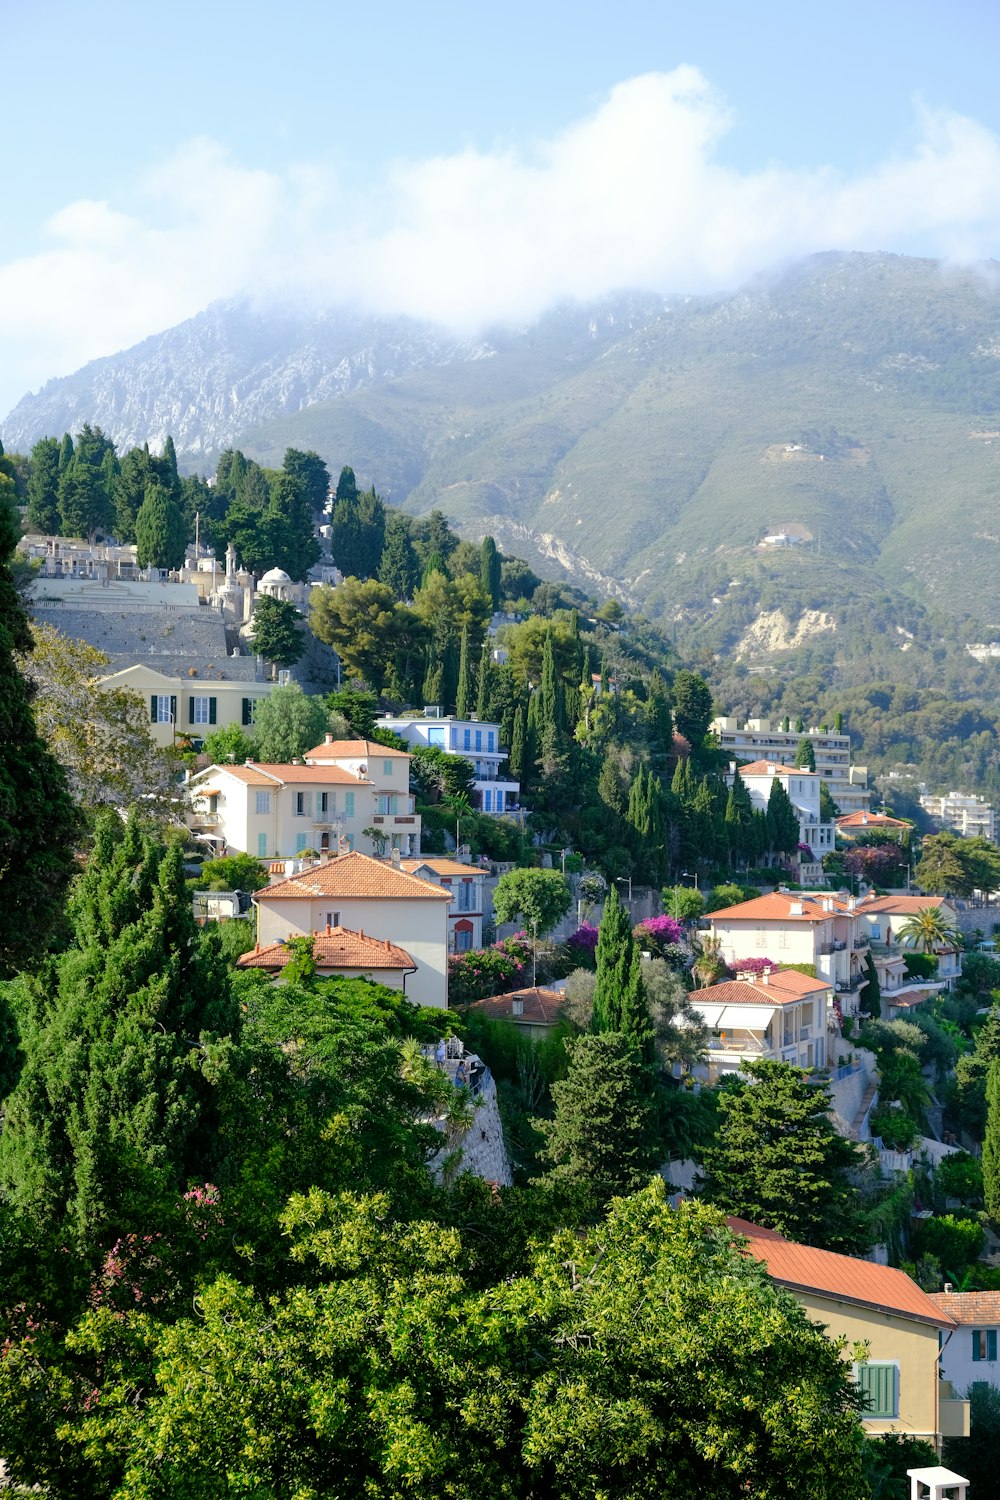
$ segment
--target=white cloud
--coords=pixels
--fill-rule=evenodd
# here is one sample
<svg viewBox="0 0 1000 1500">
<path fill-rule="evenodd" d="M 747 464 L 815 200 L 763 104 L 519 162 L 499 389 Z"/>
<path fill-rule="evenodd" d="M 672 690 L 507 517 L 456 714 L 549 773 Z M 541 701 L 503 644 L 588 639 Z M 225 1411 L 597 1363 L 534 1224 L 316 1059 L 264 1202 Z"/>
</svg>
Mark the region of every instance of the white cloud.
<svg viewBox="0 0 1000 1500">
<path fill-rule="evenodd" d="M 188 317 L 217 297 L 278 286 L 299 287 L 332 303 L 350 300 L 383 312 L 405 312 L 466 329 L 486 320 L 530 318 L 561 297 L 589 298 L 623 285 L 684 292 L 726 287 L 771 264 L 819 249 L 920 249 L 971 260 L 996 253 L 1000 224 L 1000 140 L 982 126 L 958 115 L 919 111 L 920 142 L 909 156 L 888 159 L 866 175 L 847 178 L 827 168 L 740 173 L 717 164 L 716 146 L 738 123 L 698 70 L 688 67 L 622 82 L 592 114 L 529 150 L 466 151 L 421 162 L 399 161 L 360 198 L 344 196 L 332 166 L 294 164 L 280 175 L 244 167 L 216 142 L 190 141 L 143 176 L 128 215 L 106 202 L 83 200 L 67 205 L 44 226 L 45 249 L 0 268 L 0 317 L 6 353 L 0 411 L 31 386 Z"/>
</svg>

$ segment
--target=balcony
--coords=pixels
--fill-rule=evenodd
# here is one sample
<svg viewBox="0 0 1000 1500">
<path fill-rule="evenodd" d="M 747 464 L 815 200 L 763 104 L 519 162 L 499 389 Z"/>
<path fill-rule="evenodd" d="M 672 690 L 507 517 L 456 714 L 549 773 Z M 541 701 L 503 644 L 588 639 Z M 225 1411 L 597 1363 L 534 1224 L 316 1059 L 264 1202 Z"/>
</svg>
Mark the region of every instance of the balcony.
<svg viewBox="0 0 1000 1500">
<path fill-rule="evenodd" d="M 203 811 L 195 809 L 190 815 L 191 821 L 193 827 L 214 827 L 219 825 L 222 820 L 220 814 L 207 811 Z"/>
<path fill-rule="evenodd" d="M 731 1032 L 710 1039 L 708 1044 L 710 1052 L 723 1052 L 728 1054 L 763 1055 L 768 1050 L 763 1039 L 755 1034 L 747 1032 Z"/>
<path fill-rule="evenodd" d="M 871 946 L 869 938 L 866 936 L 862 936 L 855 939 L 853 943 L 853 948 L 855 951 L 860 950 L 867 949 Z"/>
</svg>

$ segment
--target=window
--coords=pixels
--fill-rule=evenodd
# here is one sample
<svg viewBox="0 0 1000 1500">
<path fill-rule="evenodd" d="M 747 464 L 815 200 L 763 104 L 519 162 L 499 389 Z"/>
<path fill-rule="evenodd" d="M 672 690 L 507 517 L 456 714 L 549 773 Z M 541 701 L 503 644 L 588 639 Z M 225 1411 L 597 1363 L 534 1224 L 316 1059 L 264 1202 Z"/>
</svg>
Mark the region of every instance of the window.
<svg viewBox="0 0 1000 1500">
<path fill-rule="evenodd" d="M 397 810 L 397 798 L 396 794 L 379 794 L 377 800 L 377 812 L 382 815 L 392 814 L 396 814 Z"/>
<path fill-rule="evenodd" d="M 241 721 L 243 726 L 250 726 L 254 723 L 257 699 L 253 697 L 246 697 L 242 699 L 242 716 Z"/>
<path fill-rule="evenodd" d="M 295 816 L 300 817 L 307 817 L 311 816 L 312 810 L 312 793 L 308 791 L 300 791 L 295 793 Z"/>
<path fill-rule="evenodd" d="M 980 1330 L 972 1329 L 972 1357 L 974 1362 L 997 1362 L 997 1333 L 996 1329 L 986 1330 Z"/>
<path fill-rule="evenodd" d="M 492 794 L 491 790 L 487 789 L 483 791 L 483 811 L 488 812 L 492 811 Z"/>
<path fill-rule="evenodd" d="M 867 1410 L 863 1413 L 863 1417 L 871 1418 L 894 1419 L 898 1417 L 898 1365 L 893 1362 L 868 1362 L 855 1366 L 855 1378 L 866 1401 Z"/>
<path fill-rule="evenodd" d="M 471 747 L 471 732 L 467 727 L 463 733 L 463 748 L 467 750 Z"/>
<path fill-rule="evenodd" d="M 326 925 L 331 927 L 340 926 L 340 911 L 327 911 L 325 915 Z"/>
<path fill-rule="evenodd" d="M 255 813 L 258 815 L 268 815 L 270 812 L 270 792 L 258 790 L 255 795 Z"/>
<path fill-rule="evenodd" d="M 172 695 L 152 695 L 150 701 L 150 721 L 154 723 L 176 723 L 176 697 Z"/>
<path fill-rule="evenodd" d="M 482 751 L 482 731 L 477 729 L 475 732 L 475 751 Z"/>
<path fill-rule="evenodd" d="M 300 832 L 296 834 L 296 853 L 300 853 L 307 847 L 308 839 L 308 835 L 304 832 Z"/>
<path fill-rule="evenodd" d="M 345 792 L 345 815 L 352 818 L 355 814 L 355 798 L 356 794 L 352 791 Z"/>
<path fill-rule="evenodd" d="M 386 777 L 391 777 L 393 769 L 393 763 L 391 759 L 385 759 L 382 764 L 383 768 L 383 775 Z"/>
<path fill-rule="evenodd" d="M 488 731 L 487 738 L 487 745 L 488 751 L 493 752 L 495 748 L 495 735 L 494 731 Z"/>
<path fill-rule="evenodd" d="M 432 727 L 427 729 L 427 744 L 437 746 L 443 749 L 445 748 L 445 743 L 446 729 L 443 727 Z"/>
<path fill-rule="evenodd" d="M 189 701 L 189 722 L 193 724 L 205 724 L 214 725 L 217 721 L 217 699 L 213 696 L 192 696 Z"/>
<path fill-rule="evenodd" d="M 501 789 L 497 789 L 495 793 L 495 803 L 494 810 L 501 813 L 504 809 L 504 791 Z"/>
<path fill-rule="evenodd" d="M 455 940 L 457 951 L 462 952 L 471 950 L 472 942 L 472 932 L 469 930 L 460 930 L 456 929 Z"/>
<path fill-rule="evenodd" d="M 259 859 L 266 857 L 267 851 L 267 833 L 259 833 L 257 841 L 258 845 L 257 851 Z"/>
<path fill-rule="evenodd" d="M 458 887 L 458 908 L 462 911 L 472 911 L 474 907 L 474 884 L 473 880 L 462 879 Z"/>
</svg>

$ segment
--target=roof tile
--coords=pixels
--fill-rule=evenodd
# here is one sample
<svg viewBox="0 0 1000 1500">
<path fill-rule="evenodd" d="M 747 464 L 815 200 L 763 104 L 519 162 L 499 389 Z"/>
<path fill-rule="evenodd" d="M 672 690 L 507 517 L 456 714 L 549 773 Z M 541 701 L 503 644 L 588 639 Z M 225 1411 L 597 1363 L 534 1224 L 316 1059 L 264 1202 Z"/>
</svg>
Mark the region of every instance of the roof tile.
<svg viewBox="0 0 1000 1500">
<path fill-rule="evenodd" d="M 450 903 L 453 894 L 439 886 L 357 851 L 337 857 L 257 892 L 257 903 L 266 905 L 275 900 L 301 900 L 316 897 L 340 897 L 344 899 L 424 899 Z"/>
<path fill-rule="evenodd" d="M 303 758 L 308 761 L 330 761 L 338 759 L 377 758 L 409 758 L 409 753 L 395 748 L 383 745 L 378 742 L 360 738 L 336 740 L 325 742 L 306 752 Z"/>
<path fill-rule="evenodd" d="M 409 953 L 389 941 L 372 938 L 364 933 L 336 926 L 314 934 L 313 955 L 318 968 L 322 969 L 415 970 L 417 966 Z M 242 968 L 281 969 L 293 959 L 292 951 L 283 941 L 255 949 L 241 956 L 236 965 Z"/>
</svg>

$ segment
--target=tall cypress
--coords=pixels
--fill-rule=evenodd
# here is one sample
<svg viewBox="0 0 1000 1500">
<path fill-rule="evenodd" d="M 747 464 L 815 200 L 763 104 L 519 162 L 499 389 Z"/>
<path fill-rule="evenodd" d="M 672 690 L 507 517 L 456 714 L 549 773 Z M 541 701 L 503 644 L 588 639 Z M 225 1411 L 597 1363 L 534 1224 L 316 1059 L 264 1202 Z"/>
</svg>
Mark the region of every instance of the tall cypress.
<svg viewBox="0 0 1000 1500">
<path fill-rule="evenodd" d="M 469 646 L 469 636 L 467 623 L 462 628 L 458 668 L 458 677 L 456 693 L 456 717 L 460 720 L 468 719 L 471 710 L 473 699 L 473 685 Z"/>
<path fill-rule="evenodd" d="M 654 1036 L 645 987 L 641 971 L 641 957 L 633 937 L 630 915 L 619 899 L 616 886 L 611 886 L 600 923 L 596 955 L 596 974 L 591 1029 L 596 1034 L 614 1032 L 628 1038 L 645 1065 L 651 1065 L 654 1058 Z"/>
<path fill-rule="evenodd" d="M 60 450 L 58 441 L 52 437 L 45 437 L 35 444 L 31 453 L 31 464 L 28 481 L 28 519 L 31 526 L 41 533 L 49 535 L 56 534 L 59 529 L 58 487 Z"/>
<path fill-rule="evenodd" d="M 1000 1229 L 1000 1059 L 991 1062 L 987 1076 L 986 1091 L 986 1124 L 982 1152 L 982 1165 L 985 1207 L 988 1218 L 995 1229 Z"/>
<path fill-rule="evenodd" d="M 520 704 L 515 711 L 511 741 L 508 759 L 508 765 L 512 778 L 520 782 L 524 779 L 525 757 L 525 717 L 523 708 Z"/>
<path fill-rule="evenodd" d="M 483 539 L 480 551 L 480 582 L 483 593 L 490 601 L 494 611 L 499 610 L 501 578 L 501 561 L 493 536 L 488 536 Z"/>
<path fill-rule="evenodd" d="M 489 717 L 490 698 L 493 685 L 493 675 L 490 643 L 488 637 L 484 640 L 481 652 L 478 670 L 476 694 L 476 715 L 479 720 L 486 721 Z"/>
</svg>

